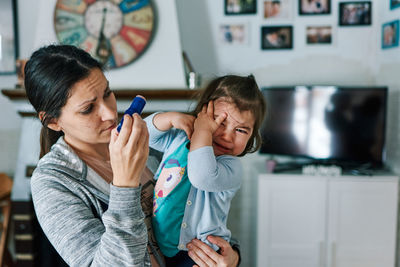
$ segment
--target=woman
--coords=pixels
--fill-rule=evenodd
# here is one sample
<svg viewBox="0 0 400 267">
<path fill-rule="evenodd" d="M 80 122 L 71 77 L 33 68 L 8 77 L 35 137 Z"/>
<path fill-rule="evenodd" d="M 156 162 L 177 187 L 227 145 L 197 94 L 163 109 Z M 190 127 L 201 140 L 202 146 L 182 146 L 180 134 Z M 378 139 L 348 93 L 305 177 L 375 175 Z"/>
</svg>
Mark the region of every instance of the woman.
<svg viewBox="0 0 400 267">
<path fill-rule="evenodd" d="M 139 266 L 162 265 L 162 257 L 154 251 L 154 247 L 148 248 L 148 230 L 141 205 L 141 190 L 140 181 L 143 176 L 152 176 L 146 165 L 146 161 L 149 153 L 147 127 L 137 113 L 131 117 L 126 115 L 120 134 L 116 132 L 117 118 L 116 100 L 103 73 L 101 65 L 86 52 L 73 46 L 59 45 L 51 45 L 40 49 L 33 53 L 25 68 L 25 86 L 28 98 L 37 112 L 43 126 L 41 134 L 41 158 L 31 179 L 32 197 L 37 217 L 44 232 L 61 257 L 71 266 Z M 239 259 L 238 253 L 226 242 L 216 237 L 209 237 L 210 241 L 221 247 L 221 254 L 216 253 L 203 243 L 195 239 L 188 244 L 189 254 L 199 266 L 235 266 Z M 150 261 L 149 250 L 152 256 Z"/>
</svg>

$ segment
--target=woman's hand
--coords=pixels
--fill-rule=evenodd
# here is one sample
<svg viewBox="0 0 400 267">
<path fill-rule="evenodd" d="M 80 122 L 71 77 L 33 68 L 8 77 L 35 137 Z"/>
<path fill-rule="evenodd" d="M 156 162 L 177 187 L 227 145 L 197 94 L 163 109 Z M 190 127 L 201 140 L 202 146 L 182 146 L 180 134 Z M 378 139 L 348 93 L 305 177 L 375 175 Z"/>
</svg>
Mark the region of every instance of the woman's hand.
<svg viewBox="0 0 400 267">
<path fill-rule="evenodd" d="M 113 172 L 113 185 L 121 187 L 135 187 L 139 186 L 142 173 L 145 167 L 149 152 L 149 136 L 146 124 L 136 112 L 132 117 L 128 115 L 124 115 L 124 121 L 119 135 L 115 127 L 112 131 L 110 143 L 109 145 L 110 155 L 110 160 Z"/>
<path fill-rule="evenodd" d="M 210 242 L 220 247 L 220 254 L 215 251 L 210 247 L 208 245 L 197 239 L 194 239 L 186 245 L 189 251 L 189 255 L 197 264 L 197 266 L 203 267 L 207 266 L 211 266 L 236 267 L 239 261 L 239 256 L 237 252 L 233 250 L 229 243 L 225 240 L 220 237 L 208 236 L 207 239 Z"/>
<path fill-rule="evenodd" d="M 186 114 L 179 112 L 164 112 L 166 113 L 162 113 L 156 114 L 153 118 L 153 123 L 155 127 L 159 130 L 164 131 L 166 131 L 172 128 L 172 127 L 183 130 L 187 135 L 190 140 L 193 132 L 193 127 L 195 119 L 195 117 L 191 115 Z"/>
</svg>

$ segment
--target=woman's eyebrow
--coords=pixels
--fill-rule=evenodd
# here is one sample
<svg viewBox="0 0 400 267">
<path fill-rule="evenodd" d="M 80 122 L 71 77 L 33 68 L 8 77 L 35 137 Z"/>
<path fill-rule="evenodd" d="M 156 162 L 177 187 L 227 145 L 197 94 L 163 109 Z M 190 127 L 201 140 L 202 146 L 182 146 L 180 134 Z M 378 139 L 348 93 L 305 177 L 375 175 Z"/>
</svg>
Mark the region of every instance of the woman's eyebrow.
<svg viewBox="0 0 400 267">
<path fill-rule="evenodd" d="M 78 106 L 78 107 L 82 107 L 83 106 L 87 103 L 95 102 L 97 99 L 97 97 L 94 97 L 94 98 L 87 100 L 83 102 L 79 105 Z M 108 92 L 106 91 L 110 89 L 109 86 L 109 81 L 107 81 L 107 85 L 105 89 L 104 88 L 104 92 Z"/>
<path fill-rule="evenodd" d="M 83 106 L 87 103 L 95 102 L 97 99 L 97 97 L 92 98 L 94 99 L 90 99 L 83 102 L 79 105 L 78 106 L 78 107 L 82 107 Z"/>
<path fill-rule="evenodd" d="M 107 85 L 104 91 L 105 92 L 109 90 L 110 90 L 109 85 L 109 81 L 107 81 Z"/>
</svg>

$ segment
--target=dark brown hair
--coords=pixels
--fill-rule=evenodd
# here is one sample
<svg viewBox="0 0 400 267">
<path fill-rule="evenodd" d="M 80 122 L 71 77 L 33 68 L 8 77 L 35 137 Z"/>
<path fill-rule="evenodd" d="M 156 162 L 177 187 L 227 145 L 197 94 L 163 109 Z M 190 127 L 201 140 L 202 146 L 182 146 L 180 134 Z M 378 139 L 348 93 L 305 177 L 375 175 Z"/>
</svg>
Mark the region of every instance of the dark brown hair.
<svg viewBox="0 0 400 267">
<path fill-rule="evenodd" d="M 25 65 L 25 79 L 24 84 L 28 99 L 38 114 L 43 111 L 45 115 L 41 118 L 42 128 L 40 138 L 40 143 L 41 149 L 40 154 L 40 158 L 50 151 L 51 146 L 63 135 L 62 131 L 57 132 L 47 128 L 48 124 L 61 115 L 61 109 L 66 103 L 70 95 L 71 88 L 78 82 L 89 76 L 91 70 L 95 68 L 103 69 L 101 64 L 91 57 L 88 53 L 81 49 L 70 45 L 50 45 L 41 48 L 34 52 Z"/>
<path fill-rule="evenodd" d="M 228 75 L 219 77 L 211 81 L 205 89 L 199 93 L 197 105 L 191 114 L 196 116 L 209 101 L 223 97 L 232 102 L 241 112 L 246 111 L 250 111 L 255 120 L 252 135 L 249 140 L 244 151 L 238 156 L 243 156 L 248 153 L 252 153 L 256 151 L 260 148 L 262 140 L 259 130 L 264 119 L 266 111 L 266 104 L 263 96 L 257 84 L 253 75 L 245 77 L 234 75 Z"/>
</svg>

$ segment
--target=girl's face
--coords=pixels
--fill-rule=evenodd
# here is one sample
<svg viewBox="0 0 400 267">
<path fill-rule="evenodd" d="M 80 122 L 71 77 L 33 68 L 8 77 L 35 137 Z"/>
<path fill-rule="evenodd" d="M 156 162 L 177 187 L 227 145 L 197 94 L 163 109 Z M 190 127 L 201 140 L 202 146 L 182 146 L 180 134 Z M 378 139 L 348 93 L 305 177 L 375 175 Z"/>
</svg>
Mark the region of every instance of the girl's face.
<svg viewBox="0 0 400 267">
<path fill-rule="evenodd" d="M 91 71 L 89 76 L 83 80 L 77 83 L 72 87 L 71 92 L 66 104 L 61 110 L 61 116 L 48 126 L 54 130 L 62 130 L 64 133 L 64 137 L 67 143 L 77 148 L 81 148 L 89 144 L 105 144 L 110 142 L 111 130 L 115 127 L 118 119 L 117 112 L 116 100 L 114 95 L 109 88 L 108 82 L 103 73 L 100 69 L 95 68 Z"/>
<path fill-rule="evenodd" d="M 213 133 L 213 146 L 215 156 L 226 155 L 238 156 L 243 152 L 251 136 L 252 136 L 255 119 L 250 111 L 240 111 L 234 104 L 222 99 L 217 99 L 214 103 L 214 116 L 216 117 L 225 112 L 227 116 L 218 129 Z"/>
</svg>

